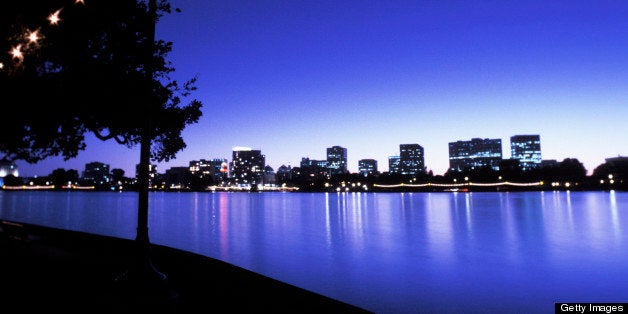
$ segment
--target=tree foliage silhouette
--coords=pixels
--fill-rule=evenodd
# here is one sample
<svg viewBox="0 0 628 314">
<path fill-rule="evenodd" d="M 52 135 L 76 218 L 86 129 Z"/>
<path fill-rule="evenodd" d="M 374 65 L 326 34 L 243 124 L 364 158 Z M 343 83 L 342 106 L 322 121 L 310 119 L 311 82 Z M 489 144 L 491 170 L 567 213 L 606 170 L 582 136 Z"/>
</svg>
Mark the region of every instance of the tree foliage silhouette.
<svg viewBox="0 0 628 314">
<path fill-rule="evenodd" d="M 3 66 L 0 72 L 0 94 L 11 101 L 6 103 L 11 109 L 12 115 L 0 124 L 0 151 L 11 160 L 21 159 L 33 163 L 52 156 L 62 156 L 66 159 L 73 158 L 86 147 L 85 134 L 89 131 L 102 140 L 114 140 L 131 148 L 141 142 L 143 124 L 150 116 L 153 141 L 151 160 L 167 161 L 186 146 L 180 134 L 186 125 L 197 122 L 201 114 L 201 103 L 195 100 L 182 107 L 180 98 L 187 97 L 194 89 L 195 78 L 181 85 L 168 77 L 175 69 L 166 58 L 172 47 L 172 43 L 160 40 L 153 42 L 150 36 L 151 20 L 147 3 L 140 1 L 95 1 L 82 5 L 67 1 L 12 1 L 5 4 L 0 14 L 0 38 L 3 42 L 0 51 L 9 52 L 19 47 L 23 54 L 21 59 L 6 52 L 0 59 Z M 61 8 L 58 25 L 50 25 L 47 16 Z M 162 0 L 157 7 L 158 17 L 170 11 L 170 5 Z M 27 36 L 37 31 L 38 40 L 30 41 Z"/>
<path fill-rule="evenodd" d="M 148 191 L 147 168 L 150 161 L 168 161 L 186 146 L 181 133 L 186 126 L 197 122 L 201 115 L 201 103 L 195 99 L 184 105 L 180 103 L 195 90 L 195 78 L 180 84 L 169 76 L 175 69 L 167 58 L 173 43 L 155 39 L 155 25 L 160 17 L 171 12 L 171 6 L 167 0 L 84 1 L 64 0 L 21 0 L 4 3 L 0 15 L 0 95 L 5 98 L 5 111 L 9 106 L 11 114 L 0 123 L 0 152 L 9 160 L 24 160 L 32 164 L 54 155 L 70 159 L 86 148 L 85 134 L 92 133 L 101 140 L 113 140 L 128 147 L 141 146 L 139 180 L 145 187 L 140 187 L 138 211 L 138 240 L 145 248 L 148 243 L 147 225 Z"/>
</svg>

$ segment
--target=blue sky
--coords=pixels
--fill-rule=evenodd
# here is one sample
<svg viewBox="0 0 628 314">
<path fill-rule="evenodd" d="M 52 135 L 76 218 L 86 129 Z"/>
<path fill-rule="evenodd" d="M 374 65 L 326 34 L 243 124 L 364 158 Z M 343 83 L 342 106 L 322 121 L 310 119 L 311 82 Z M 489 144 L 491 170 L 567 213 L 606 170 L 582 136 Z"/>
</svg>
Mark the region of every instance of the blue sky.
<svg viewBox="0 0 628 314">
<path fill-rule="evenodd" d="M 242 1 L 204 1 L 176 0 L 171 3 L 183 11 L 162 18 L 157 29 L 157 37 L 175 43 L 170 58 L 176 70 L 173 76 L 181 81 L 196 76 L 198 89 L 192 96 L 204 103 L 203 117 L 183 133 L 188 146 L 176 159 L 158 166 L 160 173 L 173 166 L 187 166 L 191 159 L 230 158 L 233 146 L 246 146 L 261 150 L 270 166 L 276 169 L 283 164 L 297 166 L 302 158 L 325 159 L 326 148 L 338 145 L 348 148 L 349 171 L 356 172 L 359 159 L 372 158 L 378 160 L 380 171 L 388 171 L 387 156 L 398 154 L 399 144 L 418 143 L 424 147 L 426 167 L 436 174 L 443 174 L 448 168 L 448 142 L 476 138 L 502 138 L 504 158 L 510 158 L 509 137 L 520 134 L 540 134 L 543 159 L 578 158 L 590 172 L 608 157 L 628 154 L 628 21 L 628 1 Z M 87 150 L 68 162 L 55 158 L 32 165 L 18 163 L 22 176 L 49 174 L 55 168 L 83 170 L 86 162 L 103 161 L 133 177 L 140 149 L 129 149 L 114 143 L 102 143 L 90 137 Z"/>
</svg>

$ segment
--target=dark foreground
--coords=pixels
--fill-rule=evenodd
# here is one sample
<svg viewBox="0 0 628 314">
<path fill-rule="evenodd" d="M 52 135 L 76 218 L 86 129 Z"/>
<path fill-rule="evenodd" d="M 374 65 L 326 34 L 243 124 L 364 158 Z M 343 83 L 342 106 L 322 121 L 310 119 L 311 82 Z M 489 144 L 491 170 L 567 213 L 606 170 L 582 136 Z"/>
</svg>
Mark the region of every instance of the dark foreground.
<svg viewBox="0 0 628 314">
<path fill-rule="evenodd" d="M 184 251 L 152 244 L 150 255 L 153 264 L 168 280 L 148 283 L 132 279 L 128 274 L 134 261 L 135 241 L 3 221 L 0 225 L 0 313 L 9 310 L 18 313 L 211 313 L 367 313 L 367 311 L 214 259 Z"/>
</svg>

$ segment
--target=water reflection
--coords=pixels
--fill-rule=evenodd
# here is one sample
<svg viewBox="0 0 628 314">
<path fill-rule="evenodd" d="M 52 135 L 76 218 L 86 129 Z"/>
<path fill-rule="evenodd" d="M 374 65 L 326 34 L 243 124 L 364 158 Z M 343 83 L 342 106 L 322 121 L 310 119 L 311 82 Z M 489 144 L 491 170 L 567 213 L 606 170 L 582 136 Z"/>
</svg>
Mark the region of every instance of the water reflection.
<svg viewBox="0 0 628 314">
<path fill-rule="evenodd" d="M 227 193 L 223 192 L 218 193 L 218 217 L 219 225 L 218 223 L 220 256 L 228 261 L 230 259 L 229 252 L 229 236 L 230 238 L 229 230 L 229 198 Z"/>
<path fill-rule="evenodd" d="M 610 207 L 612 220 L 612 224 L 616 239 L 620 237 L 621 232 L 618 209 L 616 193 L 614 190 L 611 190 L 609 194 Z"/>
<path fill-rule="evenodd" d="M 511 312 L 524 308 L 540 313 L 551 312 L 556 300 L 616 302 L 627 295 L 628 257 L 624 245 L 628 239 L 624 225 L 628 218 L 628 192 L 420 193 L 218 193 L 170 193 L 152 194 L 150 216 L 151 236 L 155 243 L 197 252 L 380 313 L 459 312 L 469 307 L 494 312 Z M 123 237 L 135 235 L 137 197 L 132 193 L 12 193 L 0 193 L 0 218 L 47 225 Z"/>
<path fill-rule="evenodd" d="M 422 197 L 424 204 L 422 207 L 426 212 L 426 218 L 424 222 L 429 242 L 430 248 L 435 257 L 439 259 L 441 263 L 445 263 L 452 262 L 454 231 L 452 225 L 452 208 L 450 207 L 449 198 L 445 198 L 434 195 L 430 193 L 426 197 Z M 421 210 L 420 208 L 414 210 Z"/>
</svg>

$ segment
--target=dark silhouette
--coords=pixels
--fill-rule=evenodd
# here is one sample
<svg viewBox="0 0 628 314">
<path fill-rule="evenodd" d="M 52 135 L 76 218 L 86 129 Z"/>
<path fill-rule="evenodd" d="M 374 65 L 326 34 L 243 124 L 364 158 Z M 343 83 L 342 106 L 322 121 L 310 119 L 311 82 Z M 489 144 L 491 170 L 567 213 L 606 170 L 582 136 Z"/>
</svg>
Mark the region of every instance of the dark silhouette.
<svg viewBox="0 0 628 314">
<path fill-rule="evenodd" d="M 20 186 L 24 185 L 24 183 L 22 179 L 14 176 L 15 175 L 9 174 L 3 178 L 4 182 L 4 185 L 9 186 Z"/>
<path fill-rule="evenodd" d="M 115 168 L 111 170 L 112 179 L 114 182 L 121 181 L 119 182 L 125 181 L 125 172 L 123 169 L 117 168 Z"/>
<path fill-rule="evenodd" d="M 628 158 L 624 157 L 617 157 L 615 158 L 607 158 L 605 163 L 601 164 L 594 169 L 592 176 L 594 183 L 603 188 L 616 188 L 624 190 L 628 189 Z"/>
<path fill-rule="evenodd" d="M 196 123 L 201 115 L 201 102 L 194 100 L 186 105 L 181 105 L 181 99 L 195 89 L 193 79 L 181 85 L 168 77 L 175 70 L 166 58 L 172 47 L 172 43 L 155 39 L 155 25 L 161 16 L 172 11 L 167 0 L 131 1 L 94 1 L 86 4 L 55 0 L 51 1 L 7 1 L 0 12 L 0 49 L 13 52 L 0 56 L 0 95 L 14 101 L 5 103 L 5 109 L 11 107 L 12 116 L 5 118 L 0 126 L 0 152 L 9 160 L 19 159 L 34 163 L 52 156 L 62 156 L 66 160 L 77 156 L 80 151 L 85 149 L 85 133 L 91 132 L 100 140 L 113 140 L 128 147 L 140 145 L 140 169 L 138 179 L 139 196 L 137 237 L 138 251 L 137 262 L 127 275 L 140 281 L 162 281 L 166 278 L 153 268 L 149 256 L 148 223 L 148 168 L 151 160 L 168 161 L 186 146 L 180 132 L 189 124 Z"/>
<path fill-rule="evenodd" d="M 61 168 L 57 168 L 51 172 L 48 178 L 55 187 L 55 189 L 60 189 L 64 186 L 77 182 L 79 178 L 78 171 L 71 169 L 66 171 L 65 169 Z"/>
</svg>

